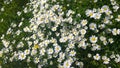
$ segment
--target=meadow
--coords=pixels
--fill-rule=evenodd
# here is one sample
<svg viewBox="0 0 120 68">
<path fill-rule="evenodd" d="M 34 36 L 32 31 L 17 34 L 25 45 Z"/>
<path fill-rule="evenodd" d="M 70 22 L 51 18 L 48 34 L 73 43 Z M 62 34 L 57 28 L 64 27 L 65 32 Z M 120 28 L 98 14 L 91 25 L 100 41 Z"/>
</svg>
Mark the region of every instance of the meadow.
<svg viewBox="0 0 120 68">
<path fill-rule="evenodd" d="M 0 0 L 0 68 L 120 68 L 120 0 Z"/>
</svg>

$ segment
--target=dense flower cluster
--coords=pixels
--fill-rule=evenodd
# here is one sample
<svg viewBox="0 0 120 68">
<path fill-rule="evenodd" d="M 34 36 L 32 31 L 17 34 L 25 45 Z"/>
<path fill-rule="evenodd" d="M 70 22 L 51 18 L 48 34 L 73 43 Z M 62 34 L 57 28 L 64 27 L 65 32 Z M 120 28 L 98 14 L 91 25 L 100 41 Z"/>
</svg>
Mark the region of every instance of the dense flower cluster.
<svg viewBox="0 0 120 68">
<path fill-rule="evenodd" d="M 55 0 L 52 0 L 50 3 L 49 0 L 31 0 L 31 2 L 27 4 L 30 6 L 25 8 L 23 11 L 25 13 L 32 12 L 33 16 L 33 17 L 29 19 L 29 25 L 25 26 L 24 25 L 24 18 L 22 18 L 20 23 L 19 24 L 11 23 L 11 25 L 7 32 L 1 36 L 2 47 L 0 51 L 0 58 L 2 58 L 4 63 L 18 61 L 25 61 L 28 63 L 33 62 L 38 65 L 38 68 L 44 67 L 48 65 L 53 65 L 59 68 L 77 68 L 75 67 L 83 68 L 85 64 L 84 63 L 88 61 L 85 61 L 86 58 L 91 59 L 94 61 L 97 61 L 103 64 L 111 66 L 110 64 L 113 60 L 116 64 L 120 62 L 120 54 L 115 52 L 113 49 L 110 53 L 104 48 L 108 48 L 108 51 L 111 46 L 118 41 L 114 41 L 115 38 L 112 37 L 117 37 L 120 33 L 120 29 L 115 27 L 111 28 L 112 25 L 113 27 L 113 20 L 117 22 L 120 22 L 120 15 L 118 15 L 115 19 L 114 14 L 114 12 L 118 12 L 119 8 L 119 4 L 117 4 L 115 0 L 110 0 L 112 6 L 113 6 L 112 10 L 108 5 L 104 5 L 99 8 L 87 9 L 86 8 L 85 14 L 86 18 L 81 18 L 81 15 L 77 14 L 74 10 L 71 9 L 63 10 L 65 8 Z M 79 21 L 73 18 L 75 14 L 77 18 L 80 18 L 82 19 Z M 6 39 L 6 36 L 11 36 L 13 40 L 9 39 Z M 17 13 L 18 17 L 19 16 L 23 13 L 19 11 Z M 83 54 L 86 49 L 87 53 L 85 51 L 85 53 L 84 57 Z M 95 3 L 97 3 L 97 0 L 94 0 Z M 18 28 L 17 31 L 13 29 Z M 16 38 L 20 38 L 17 41 Z M 3 8 L 0 10 L 3 11 Z M 52 3 L 54 4 L 49 4 Z M 18 29 L 21 28 L 23 29 Z M 112 45 L 110 46 L 107 45 Z M 103 52 L 105 53 L 100 53 Z"/>
</svg>

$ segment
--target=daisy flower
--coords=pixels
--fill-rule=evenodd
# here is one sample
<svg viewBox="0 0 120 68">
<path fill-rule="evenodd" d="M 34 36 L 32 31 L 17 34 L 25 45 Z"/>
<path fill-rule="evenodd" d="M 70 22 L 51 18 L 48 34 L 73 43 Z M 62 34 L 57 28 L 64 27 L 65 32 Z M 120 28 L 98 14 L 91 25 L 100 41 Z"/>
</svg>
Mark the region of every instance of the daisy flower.
<svg viewBox="0 0 120 68">
<path fill-rule="evenodd" d="M 65 68 L 70 68 L 71 64 L 70 60 L 66 60 L 63 65 L 64 67 Z"/>
<path fill-rule="evenodd" d="M 90 37 L 90 42 L 92 43 L 96 43 L 98 39 L 98 37 L 97 37 L 93 35 L 93 36 Z"/>
<path fill-rule="evenodd" d="M 95 30 L 97 28 L 95 23 L 91 23 L 89 26 L 89 27 L 91 30 Z"/>
<path fill-rule="evenodd" d="M 20 53 L 18 59 L 23 60 L 27 57 L 26 56 L 24 53 Z"/>
<path fill-rule="evenodd" d="M 100 60 L 100 56 L 101 55 L 97 54 L 96 55 L 92 57 L 96 60 Z"/>
<path fill-rule="evenodd" d="M 82 26 L 84 26 L 89 22 L 86 20 L 82 20 L 81 23 Z"/>
</svg>

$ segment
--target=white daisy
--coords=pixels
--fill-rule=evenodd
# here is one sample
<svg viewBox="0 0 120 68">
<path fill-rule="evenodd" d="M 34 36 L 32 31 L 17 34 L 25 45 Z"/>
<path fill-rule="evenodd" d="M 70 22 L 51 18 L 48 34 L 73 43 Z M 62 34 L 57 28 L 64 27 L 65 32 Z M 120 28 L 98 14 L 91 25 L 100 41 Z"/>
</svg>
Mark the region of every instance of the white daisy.
<svg viewBox="0 0 120 68">
<path fill-rule="evenodd" d="M 120 15 L 118 15 L 119 16 L 115 19 L 119 22 L 120 20 Z"/>
<path fill-rule="evenodd" d="M 40 53 L 41 55 L 45 55 L 45 51 L 46 52 L 45 48 L 42 48 L 40 51 Z"/>
<path fill-rule="evenodd" d="M 91 23 L 89 26 L 89 27 L 91 30 L 95 30 L 96 28 L 96 24 L 95 23 Z"/>
<path fill-rule="evenodd" d="M 70 48 L 74 48 L 75 45 L 73 43 L 69 43 L 71 44 L 68 44 L 69 49 Z"/>
<path fill-rule="evenodd" d="M 92 43 L 96 43 L 98 39 L 98 37 L 97 37 L 93 35 L 93 36 L 90 37 L 90 42 Z"/>
<path fill-rule="evenodd" d="M 86 30 L 85 29 L 81 29 L 80 32 L 82 35 L 86 34 Z"/>
<path fill-rule="evenodd" d="M 75 56 L 76 54 L 77 53 L 73 50 L 69 52 L 70 54 L 69 55 L 71 56 Z"/>
<path fill-rule="evenodd" d="M 48 54 L 53 54 L 53 52 L 54 52 L 52 48 L 50 48 L 46 51 L 48 51 Z"/>
<path fill-rule="evenodd" d="M 65 68 L 70 68 L 71 64 L 70 60 L 66 60 L 63 65 L 64 67 Z"/>
<path fill-rule="evenodd" d="M 9 46 L 10 42 L 6 40 L 2 40 L 3 45 L 7 48 Z"/>
<path fill-rule="evenodd" d="M 94 18 L 95 19 L 100 19 L 101 18 L 101 14 L 99 13 L 95 13 Z"/>
<path fill-rule="evenodd" d="M 89 22 L 86 20 L 82 20 L 81 23 L 82 26 L 84 26 Z"/>
<path fill-rule="evenodd" d="M 112 44 L 114 42 L 113 38 L 109 38 L 108 41 Z"/>
<path fill-rule="evenodd" d="M 96 55 L 92 57 L 96 60 L 100 60 L 100 56 L 101 55 L 97 54 Z"/>
<path fill-rule="evenodd" d="M 34 60 L 35 63 L 38 63 L 40 61 L 39 58 L 36 57 Z"/>
<path fill-rule="evenodd" d="M 31 50 L 27 49 L 24 51 L 25 55 L 27 55 L 31 52 L 29 51 Z"/>
<path fill-rule="evenodd" d="M 56 47 L 55 45 L 55 53 L 58 53 L 61 49 L 61 47 L 57 45 Z"/>
<path fill-rule="evenodd" d="M 101 10 L 104 12 L 108 12 L 109 11 L 109 7 L 107 5 L 103 5 L 105 6 L 102 6 Z"/>
<path fill-rule="evenodd" d="M 105 64 L 109 64 L 110 59 L 105 56 L 103 56 L 102 58 L 103 60 L 104 65 Z"/>
<path fill-rule="evenodd" d="M 24 53 L 20 53 L 18 59 L 23 60 L 27 57 L 26 56 Z"/>
<path fill-rule="evenodd" d="M 115 27 L 112 31 L 112 33 L 113 35 L 117 35 L 118 32 L 116 28 Z"/>
<path fill-rule="evenodd" d="M 89 18 L 93 18 L 94 16 L 94 12 L 93 11 L 88 9 L 87 11 L 86 9 L 86 15 L 89 16 L 91 17 Z"/>
</svg>

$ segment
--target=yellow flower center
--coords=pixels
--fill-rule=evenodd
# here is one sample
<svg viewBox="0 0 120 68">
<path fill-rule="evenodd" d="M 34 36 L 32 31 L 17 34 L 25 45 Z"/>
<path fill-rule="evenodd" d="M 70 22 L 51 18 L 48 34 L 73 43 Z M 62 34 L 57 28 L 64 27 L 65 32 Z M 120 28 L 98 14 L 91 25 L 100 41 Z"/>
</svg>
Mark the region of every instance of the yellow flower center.
<svg viewBox="0 0 120 68">
<path fill-rule="evenodd" d="M 97 39 L 93 38 L 91 39 L 94 41 Z"/>
<path fill-rule="evenodd" d="M 34 49 L 38 49 L 39 47 L 38 43 L 37 45 L 36 43 L 33 48 Z"/>
<path fill-rule="evenodd" d="M 93 16 L 93 13 L 88 14 L 91 16 Z"/>
</svg>

